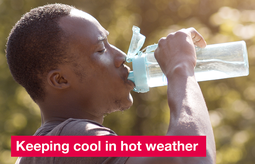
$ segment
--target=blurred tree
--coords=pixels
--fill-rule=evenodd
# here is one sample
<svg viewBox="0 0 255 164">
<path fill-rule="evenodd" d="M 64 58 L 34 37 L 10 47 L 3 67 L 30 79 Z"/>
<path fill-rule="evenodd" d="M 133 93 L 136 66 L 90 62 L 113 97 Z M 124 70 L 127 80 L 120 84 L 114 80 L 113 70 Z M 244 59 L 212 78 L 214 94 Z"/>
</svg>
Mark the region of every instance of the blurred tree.
<svg viewBox="0 0 255 164">
<path fill-rule="evenodd" d="M 211 121 L 214 130 L 217 147 L 217 164 L 252 164 L 255 159 L 255 87 L 255 8 L 255 1 L 251 0 L 137 0 L 54 0 L 49 0 L 46 2 L 43 0 L 0 0 L 0 87 L 0 163 L 5 164 L 10 164 L 15 162 L 16 158 L 11 158 L 10 149 L 11 151 L 10 141 L 12 135 L 32 135 L 40 125 L 40 111 L 36 105 L 32 101 L 23 88 L 16 84 L 12 78 L 7 65 L 5 57 L 5 49 L 6 39 L 12 27 L 24 13 L 35 7 L 49 3 L 65 3 L 86 11 L 94 16 L 110 33 L 109 38 L 109 42 L 126 52 L 128 48 L 132 33 L 131 29 L 134 24 L 141 28 L 141 33 L 147 37 L 145 45 L 152 44 L 158 41 L 160 37 L 165 36 L 169 33 L 182 28 L 195 27 L 204 37 L 208 44 L 227 42 L 241 40 L 246 40 L 249 55 L 250 69 L 250 75 L 246 77 L 242 77 L 229 79 L 205 82 L 201 82 L 200 85 L 209 109 Z M 110 127 L 119 135 L 165 135 L 170 117 L 166 99 L 166 87 L 154 88 L 149 92 L 144 94 L 132 93 L 134 100 L 134 105 L 128 110 L 124 112 L 118 112 L 111 114 L 105 118 L 104 125 Z"/>
</svg>

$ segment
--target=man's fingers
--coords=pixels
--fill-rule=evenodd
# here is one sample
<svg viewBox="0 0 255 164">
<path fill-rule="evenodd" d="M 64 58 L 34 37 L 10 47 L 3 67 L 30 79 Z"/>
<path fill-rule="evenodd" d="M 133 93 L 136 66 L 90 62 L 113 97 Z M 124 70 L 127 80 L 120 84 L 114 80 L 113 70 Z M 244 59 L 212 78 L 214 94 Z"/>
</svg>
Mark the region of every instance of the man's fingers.
<svg viewBox="0 0 255 164">
<path fill-rule="evenodd" d="M 159 48 L 166 43 L 167 40 L 171 40 L 171 39 L 183 37 L 187 37 L 187 35 L 191 37 L 193 44 L 197 46 L 202 48 L 206 47 L 206 42 L 200 33 L 197 32 L 195 28 L 191 27 L 192 28 L 182 29 L 176 32 L 168 34 L 168 36 L 160 39 L 158 43 L 158 48 Z"/>
<path fill-rule="evenodd" d="M 192 40 L 193 40 L 194 45 L 198 46 L 202 48 L 206 47 L 206 42 L 200 33 L 199 33 L 193 28 L 188 28 L 187 30 L 190 32 Z"/>
</svg>

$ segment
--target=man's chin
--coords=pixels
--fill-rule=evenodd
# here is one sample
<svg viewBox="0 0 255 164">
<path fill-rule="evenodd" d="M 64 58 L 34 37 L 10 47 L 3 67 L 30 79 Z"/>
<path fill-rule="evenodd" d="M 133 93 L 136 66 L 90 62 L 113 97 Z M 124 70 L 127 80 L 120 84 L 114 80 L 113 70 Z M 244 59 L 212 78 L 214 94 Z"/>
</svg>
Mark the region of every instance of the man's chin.
<svg viewBox="0 0 255 164">
<path fill-rule="evenodd" d="M 129 95 L 128 99 L 129 103 L 130 103 L 128 108 L 130 108 L 133 104 L 133 98 L 130 92 Z"/>
<path fill-rule="evenodd" d="M 131 103 L 132 106 L 133 103 L 133 98 L 130 92 L 129 94 L 129 99 Z"/>
<path fill-rule="evenodd" d="M 126 103 L 125 101 L 125 105 L 124 103 L 120 110 L 121 111 L 123 111 L 129 109 L 133 104 L 133 98 L 131 94 L 129 92 L 129 95 L 127 101 Z"/>
<path fill-rule="evenodd" d="M 121 101 L 122 100 L 116 100 L 115 103 L 114 107 L 110 108 L 106 111 L 105 115 L 107 115 L 114 112 L 120 111 L 124 111 L 130 108 L 133 104 L 133 98 L 131 94 L 129 92 L 128 98 L 125 99 Z"/>
</svg>

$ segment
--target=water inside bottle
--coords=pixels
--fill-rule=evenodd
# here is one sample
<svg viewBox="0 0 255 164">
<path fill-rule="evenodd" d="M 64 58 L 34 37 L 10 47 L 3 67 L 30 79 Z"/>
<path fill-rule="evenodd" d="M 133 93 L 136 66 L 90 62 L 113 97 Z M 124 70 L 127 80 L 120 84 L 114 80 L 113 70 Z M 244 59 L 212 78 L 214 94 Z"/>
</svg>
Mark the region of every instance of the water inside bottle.
<svg viewBox="0 0 255 164">
<path fill-rule="evenodd" d="M 243 62 L 229 61 L 224 61 L 215 59 L 211 59 L 209 60 L 197 60 L 197 63 L 195 69 L 195 76 L 197 81 L 201 81 L 212 80 L 228 78 L 235 77 L 243 76 L 248 75 L 248 71 L 247 70 L 244 66 L 245 66 L 245 63 Z"/>
<path fill-rule="evenodd" d="M 148 86 L 151 87 L 155 87 L 167 85 L 167 79 L 165 75 L 163 73 L 154 56 L 154 52 L 147 52 L 147 64 L 146 68 L 148 79 L 147 78 Z"/>
<path fill-rule="evenodd" d="M 198 58 L 196 62 L 195 72 L 195 76 L 197 81 L 201 81 L 214 80 L 228 78 L 234 77 L 245 76 L 249 74 L 249 72 L 247 68 L 248 66 L 244 59 L 243 60 L 241 55 L 239 55 L 239 61 L 235 61 L 238 59 L 233 59 L 233 57 L 229 57 L 227 61 L 226 55 L 219 55 L 218 58 L 214 59 L 210 59 L 212 54 L 208 54 L 209 58 L 205 58 L 207 52 L 203 51 L 204 54 L 201 59 L 198 52 Z M 167 85 L 167 79 L 165 75 L 164 75 L 155 58 L 153 53 L 152 52 L 147 54 L 147 65 L 146 69 L 148 78 L 148 83 L 149 87 L 154 87 Z M 215 53 L 213 57 L 217 56 Z M 224 58 L 224 60 L 219 59 L 220 58 Z"/>
<path fill-rule="evenodd" d="M 165 75 L 163 73 L 160 67 L 158 66 L 160 65 L 154 64 L 149 64 L 146 71 L 147 71 L 148 85 L 150 87 L 155 87 L 167 85 L 167 79 Z"/>
</svg>

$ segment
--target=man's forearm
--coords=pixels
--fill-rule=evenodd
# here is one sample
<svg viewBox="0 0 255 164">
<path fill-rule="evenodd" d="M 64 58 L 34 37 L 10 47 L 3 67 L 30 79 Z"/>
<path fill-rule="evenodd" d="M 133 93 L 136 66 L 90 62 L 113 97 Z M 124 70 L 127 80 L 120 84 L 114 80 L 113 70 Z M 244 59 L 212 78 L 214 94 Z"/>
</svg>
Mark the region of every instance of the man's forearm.
<svg viewBox="0 0 255 164">
<path fill-rule="evenodd" d="M 166 76 L 168 80 L 168 88 L 167 92 L 168 96 L 168 101 L 170 109 L 170 121 L 167 135 L 206 135 L 207 139 L 207 157 L 168 157 L 162 158 L 158 157 L 146 158 L 129 158 L 127 164 L 166 164 L 215 164 L 215 142 L 207 108 L 199 86 L 194 76 L 194 68 L 196 64 L 196 57 L 194 45 L 204 48 L 206 43 L 202 36 L 193 28 L 189 28 L 187 29 L 183 29 L 173 33 L 171 33 L 166 37 L 164 37 L 159 40 L 158 47 L 154 53 L 157 60 L 163 72 Z"/>
<path fill-rule="evenodd" d="M 168 131 L 167 135 L 206 135 L 207 141 L 207 157 L 206 161 L 211 163 L 215 163 L 215 146 L 214 137 L 207 108 L 201 91 L 199 86 L 194 76 L 194 70 L 190 70 L 184 65 L 180 65 L 174 69 L 168 76 L 167 74 L 168 80 L 168 101 L 170 109 L 170 122 Z"/>
</svg>

